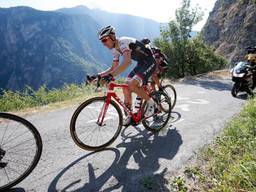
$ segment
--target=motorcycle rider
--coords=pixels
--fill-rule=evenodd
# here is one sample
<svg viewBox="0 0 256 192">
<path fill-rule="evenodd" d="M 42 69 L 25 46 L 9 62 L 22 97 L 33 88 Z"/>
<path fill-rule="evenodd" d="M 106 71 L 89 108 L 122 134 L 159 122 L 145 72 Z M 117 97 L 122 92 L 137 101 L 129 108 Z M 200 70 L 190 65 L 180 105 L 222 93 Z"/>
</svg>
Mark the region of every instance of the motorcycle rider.
<svg viewBox="0 0 256 192">
<path fill-rule="evenodd" d="M 232 81 L 234 81 L 235 82 L 232 88 L 231 93 L 234 97 L 236 97 L 238 92 L 242 91 L 246 91 L 249 95 L 253 96 L 254 95 L 253 90 L 256 86 L 256 47 L 252 48 L 253 47 L 247 47 L 247 53 L 245 57 L 246 61 L 247 62 L 239 62 L 232 70 Z"/>
<path fill-rule="evenodd" d="M 249 62 L 252 67 L 256 66 L 256 47 L 251 48 L 253 47 L 247 47 L 247 56 L 246 54 L 245 59 Z"/>
</svg>

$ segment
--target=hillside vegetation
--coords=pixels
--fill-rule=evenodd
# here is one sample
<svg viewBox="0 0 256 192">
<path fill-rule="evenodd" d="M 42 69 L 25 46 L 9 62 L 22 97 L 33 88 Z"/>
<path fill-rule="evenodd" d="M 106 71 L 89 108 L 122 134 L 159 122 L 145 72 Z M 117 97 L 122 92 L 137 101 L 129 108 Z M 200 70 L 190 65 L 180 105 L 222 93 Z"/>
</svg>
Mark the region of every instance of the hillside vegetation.
<svg viewBox="0 0 256 192">
<path fill-rule="evenodd" d="M 168 27 L 162 28 L 161 31 L 161 37 L 156 39 L 154 43 L 161 48 L 169 60 L 169 68 L 168 72 L 169 76 L 176 78 L 182 78 L 189 75 L 195 75 L 211 71 L 225 68 L 227 66 L 227 62 L 225 58 L 218 54 L 213 51 L 215 50 L 204 42 L 202 37 L 200 34 L 193 38 L 191 38 L 191 33 L 193 26 L 197 24 L 202 18 L 203 14 L 200 7 L 196 6 L 194 9 L 190 5 L 190 0 L 183 0 L 180 8 L 176 9 L 176 16 L 175 20 L 170 20 Z"/>
</svg>

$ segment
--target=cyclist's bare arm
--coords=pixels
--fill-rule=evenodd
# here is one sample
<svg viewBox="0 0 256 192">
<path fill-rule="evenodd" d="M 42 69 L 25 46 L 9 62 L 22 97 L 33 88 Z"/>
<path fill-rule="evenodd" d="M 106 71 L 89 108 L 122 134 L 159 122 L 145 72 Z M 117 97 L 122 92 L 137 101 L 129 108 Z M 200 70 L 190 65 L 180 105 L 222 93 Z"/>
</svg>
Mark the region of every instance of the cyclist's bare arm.
<svg viewBox="0 0 256 192">
<path fill-rule="evenodd" d="M 118 75 L 127 69 L 127 68 L 131 63 L 132 62 L 131 59 L 131 52 L 129 51 L 125 51 L 123 54 L 123 59 L 122 64 L 117 67 L 111 74 L 114 76 L 117 76 Z"/>
<path fill-rule="evenodd" d="M 102 77 L 107 75 L 111 73 L 118 67 L 119 63 L 118 61 L 113 61 L 112 66 L 105 71 L 102 72 L 97 75 L 100 75 Z"/>
</svg>

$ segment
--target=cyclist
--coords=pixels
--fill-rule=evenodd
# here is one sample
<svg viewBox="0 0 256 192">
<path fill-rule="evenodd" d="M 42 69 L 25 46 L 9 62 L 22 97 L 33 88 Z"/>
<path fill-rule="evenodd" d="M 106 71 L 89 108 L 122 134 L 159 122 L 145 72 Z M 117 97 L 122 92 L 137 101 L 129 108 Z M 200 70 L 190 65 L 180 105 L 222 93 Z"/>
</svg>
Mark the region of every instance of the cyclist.
<svg viewBox="0 0 256 192">
<path fill-rule="evenodd" d="M 159 90 L 161 90 L 161 86 L 160 84 L 159 77 L 167 72 L 167 57 L 163 54 L 159 48 L 150 44 L 150 40 L 147 38 L 145 38 L 140 41 L 144 44 L 146 44 L 144 45 L 152 50 L 152 52 L 153 52 L 157 67 L 155 71 L 152 75 L 152 81 L 153 79 L 152 87 L 156 87 L 154 85 L 156 84 Z"/>
<path fill-rule="evenodd" d="M 134 38 L 128 37 L 123 37 L 117 38 L 115 32 L 115 28 L 110 25 L 100 29 L 98 36 L 104 46 L 111 50 L 113 54 L 113 63 L 111 67 L 105 71 L 99 73 L 103 80 L 109 83 L 113 77 L 118 75 L 126 70 L 133 60 L 137 61 L 137 64 L 133 70 L 131 71 L 126 79 L 126 84 L 127 82 L 129 88 L 123 90 L 124 96 L 124 102 L 127 107 L 131 109 L 132 105 L 132 97 L 131 93 L 135 92 L 138 96 L 147 101 L 147 105 L 145 115 L 148 116 L 152 115 L 154 112 L 154 100 L 147 95 L 142 87 L 143 83 L 147 81 L 150 76 L 152 75 L 156 68 L 155 61 L 152 53 L 150 49 L 146 48 L 144 44 Z M 128 126 L 131 122 L 131 118 L 128 114 L 124 121 L 124 125 Z M 122 56 L 122 61 L 119 66 L 119 57 Z"/>
</svg>

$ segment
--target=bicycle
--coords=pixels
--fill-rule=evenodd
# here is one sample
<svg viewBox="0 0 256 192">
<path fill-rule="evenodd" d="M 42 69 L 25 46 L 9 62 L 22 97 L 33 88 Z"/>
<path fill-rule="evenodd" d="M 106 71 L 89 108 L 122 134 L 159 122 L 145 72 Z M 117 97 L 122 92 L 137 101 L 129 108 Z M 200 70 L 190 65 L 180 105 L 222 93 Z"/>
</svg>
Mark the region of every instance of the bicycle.
<svg viewBox="0 0 256 192">
<path fill-rule="evenodd" d="M 161 88 L 161 90 L 168 95 L 171 99 L 171 110 L 175 107 L 177 99 L 177 93 L 173 85 L 171 84 L 169 84 L 163 85 L 163 79 L 162 77 L 160 82 Z"/>
<path fill-rule="evenodd" d="M 108 146 L 113 143 L 118 136 L 120 132 L 123 125 L 123 116 L 120 107 L 122 107 L 126 113 L 130 115 L 132 119 L 132 125 L 137 125 L 142 123 L 144 127 L 150 131 L 155 132 L 159 131 L 167 124 L 170 117 L 171 111 L 171 103 L 168 97 L 165 93 L 158 91 L 152 92 L 149 86 L 143 85 L 144 89 L 149 96 L 153 98 L 156 104 L 153 115 L 147 117 L 144 112 L 146 108 L 146 101 L 142 102 L 137 113 L 132 112 L 131 110 L 127 108 L 123 102 L 117 95 L 114 91 L 115 88 L 128 88 L 128 84 L 118 84 L 111 81 L 108 85 L 107 91 L 105 96 L 99 97 L 94 97 L 88 100 L 83 103 L 77 108 L 72 116 L 70 124 L 70 130 L 72 138 L 77 145 L 83 149 L 93 151 L 100 150 Z M 99 85 L 100 78 L 98 78 L 97 83 L 97 89 Z M 93 133 L 98 130 L 97 134 Z M 165 110 L 168 106 L 169 110 Z M 86 137 L 85 134 L 89 134 Z M 91 136 L 94 138 L 89 138 Z M 92 144 L 94 142 L 97 144 Z M 98 141 L 101 139 L 102 141 Z"/>
<path fill-rule="evenodd" d="M 165 85 L 163 84 L 164 78 L 161 78 L 160 83 L 160 90 L 158 91 L 161 91 L 168 95 L 170 99 L 171 103 L 171 110 L 173 109 L 176 104 L 177 98 L 177 93 L 173 85 L 171 84 L 165 84 Z M 151 78 L 148 82 L 152 86 L 151 82 L 152 83 L 154 83 L 154 82 Z M 156 88 L 152 87 L 153 90 Z"/>
<path fill-rule="evenodd" d="M 10 188 L 19 183 L 23 180 L 31 173 L 38 163 L 42 153 L 42 140 L 40 135 L 36 128 L 28 121 L 18 116 L 8 113 L 2 113 L 1 111 L 0 116 L 0 179 L 0 191 L 5 191 Z"/>
</svg>

